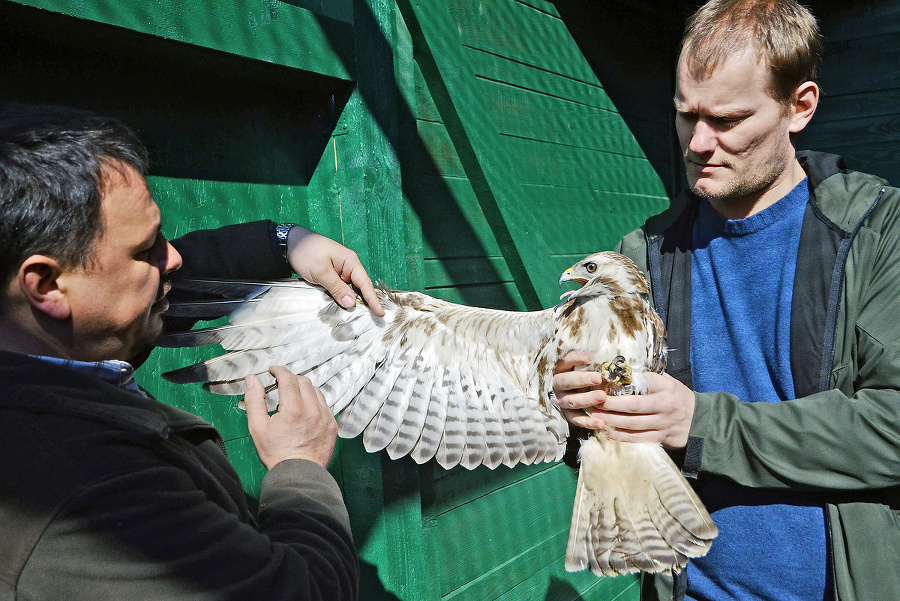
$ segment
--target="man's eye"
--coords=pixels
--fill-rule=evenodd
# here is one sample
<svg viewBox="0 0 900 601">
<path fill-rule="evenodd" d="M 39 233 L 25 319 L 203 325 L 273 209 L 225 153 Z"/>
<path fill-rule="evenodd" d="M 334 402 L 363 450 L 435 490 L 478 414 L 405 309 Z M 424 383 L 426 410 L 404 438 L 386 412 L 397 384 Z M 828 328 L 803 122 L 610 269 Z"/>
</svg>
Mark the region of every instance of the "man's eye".
<svg viewBox="0 0 900 601">
<path fill-rule="evenodd" d="M 735 118 L 720 118 L 714 119 L 714 123 L 721 129 L 729 129 L 734 127 L 738 125 L 744 121 L 745 117 L 739 117 Z"/>
</svg>

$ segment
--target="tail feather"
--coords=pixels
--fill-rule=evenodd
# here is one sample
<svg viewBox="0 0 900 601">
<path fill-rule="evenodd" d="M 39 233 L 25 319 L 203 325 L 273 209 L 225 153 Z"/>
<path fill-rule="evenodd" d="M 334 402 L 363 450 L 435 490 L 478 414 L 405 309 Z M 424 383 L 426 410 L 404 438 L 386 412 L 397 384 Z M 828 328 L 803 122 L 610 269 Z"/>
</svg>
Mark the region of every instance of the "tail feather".
<svg viewBox="0 0 900 601">
<path fill-rule="evenodd" d="M 689 485 L 659 445 L 643 443 L 620 443 L 595 434 L 582 445 L 580 455 L 581 463 L 565 564 L 567 570 L 576 571 L 588 567 L 598 575 L 614 575 L 641 571 L 652 573 L 683 569 L 689 557 L 704 556 L 717 532 L 715 525 Z"/>
</svg>

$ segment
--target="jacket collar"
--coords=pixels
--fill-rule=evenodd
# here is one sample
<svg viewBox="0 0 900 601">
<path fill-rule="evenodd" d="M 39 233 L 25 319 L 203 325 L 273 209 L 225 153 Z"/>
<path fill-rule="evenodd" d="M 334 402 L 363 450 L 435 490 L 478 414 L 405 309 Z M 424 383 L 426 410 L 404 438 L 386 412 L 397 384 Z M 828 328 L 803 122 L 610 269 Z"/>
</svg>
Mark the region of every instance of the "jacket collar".
<svg viewBox="0 0 900 601">
<path fill-rule="evenodd" d="M 160 402 L 148 396 L 123 390 L 96 377 L 20 354 L 0 351 L 0 380 L 6 393 L 0 396 L 0 410 L 7 409 L 72 416 L 99 422 L 149 438 L 166 439 L 171 432 L 197 429 L 215 431 L 211 424 L 192 414 Z"/>
</svg>

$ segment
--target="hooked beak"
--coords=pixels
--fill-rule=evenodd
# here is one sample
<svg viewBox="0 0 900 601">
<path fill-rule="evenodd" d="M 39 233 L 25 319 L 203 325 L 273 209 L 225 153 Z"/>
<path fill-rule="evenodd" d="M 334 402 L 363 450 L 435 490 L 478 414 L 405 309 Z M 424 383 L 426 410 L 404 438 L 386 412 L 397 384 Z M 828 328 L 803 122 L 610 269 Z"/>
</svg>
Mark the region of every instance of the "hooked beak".
<svg viewBox="0 0 900 601">
<path fill-rule="evenodd" d="M 576 277 L 572 276 L 572 268 L 568 268 L 560 277 L 558 283 L 559 286 L 562 286 L 563 282 L 571 281 L 576 283 L 580 286 L 584 286 L 588 280 L 582 277 Z"/>
<path fill-rule="evenodd" d="M 568 268 L 559 278 L 558 285 L 561 286 L 565 282 L 573 282 L 578 283 L 579 287 L 583 287 L 587 283 L 588 279 L 581 277 L 574 277 L 572 274 L 572 268 Z M 564 292 L 560 297 L 560 300 L 566 300 L 579 289 L 575 289 Z"/>
</svg>

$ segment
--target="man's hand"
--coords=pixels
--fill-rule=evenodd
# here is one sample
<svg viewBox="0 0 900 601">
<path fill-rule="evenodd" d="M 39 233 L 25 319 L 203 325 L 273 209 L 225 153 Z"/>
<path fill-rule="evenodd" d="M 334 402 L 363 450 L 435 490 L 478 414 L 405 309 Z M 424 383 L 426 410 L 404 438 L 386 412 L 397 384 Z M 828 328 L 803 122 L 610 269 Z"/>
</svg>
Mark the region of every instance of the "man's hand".
<svg viewBox="0 0 900 601">
<path fill-rule="evenodd" d="M 556 365 L 553 380 L 553 389 L 564 418 L 576 426 L 593 430 L 602 430 L 606 425 L 599 413 L 595 413 L 607 399 L 607 393 L 599 388 L 603 381 L 602 375 L 596 371 L 576 371 L 575 368 L 591 361 L 593 357 L 589 353 L 573 351 L 566 354 Z"/>
<path fill-rule="evenodd" d="M 260 379 L 252 374 L 245 379 L 246 391 L 244 401 L 248 419 L 249 432 L 264 465 L 270 469 L 280 462 L 289 459 L 307 459 L 327 467 L 331 460 L 337 436 L 338 426 L 320 390 L 312 385 L 308 378 L 295 375 L 284 367 L 274 366 L 268 371 L 276 378 L 279 394 L 279 410 L 270 417 L 266 407 L 264 390 Z"/>
<path fill-rule="evenodd" d="M 682 449 L 687 445 L 695 404 L 694 392 L 670 375 L 645 372 L 642 376 L 646 378 L 649 390 L 647 394 L 635 395 L 608 396 L 599 411 L 606 426 L 606 434 L 613 439 L 630 442 L 658 442 L 668 449 Z"/>
<path fill-rule="evenodd" d="M 589 362 L 592 358 L 588 353 L 570 352 L 557 365 L 553 379 L 554 393 L 565 418 L 574 425 L 594 430 L 603 430 L 612 439 L 631 442 L 658 442 L 671 449 L 680 449 L 686 446 L 693 416 L 695 401 L 694 392 L 667 374 L 643 373 L 649 389 L 645 395 L 608 395 L 598 388 L 603 382 L 600 372 L 582 371 L 573 371 L 575 367 Z"/>
<path fill-rule="evenodd" d="M 287 258 L 294 272 L 307 281 L 325 287 L 336 301 L 344 308 L 352 308 L 356 303 L 356 292 L 348 285 L 348 281 L 358 288 L 363 298 L 374 313 L 379 316 L 384 316 L 384 311 L 377 297 L 373 284 L 356 253 L 331 239 L 299 226 L 293 226 L 289 232 L 287 242 Z"/>
</svg>

